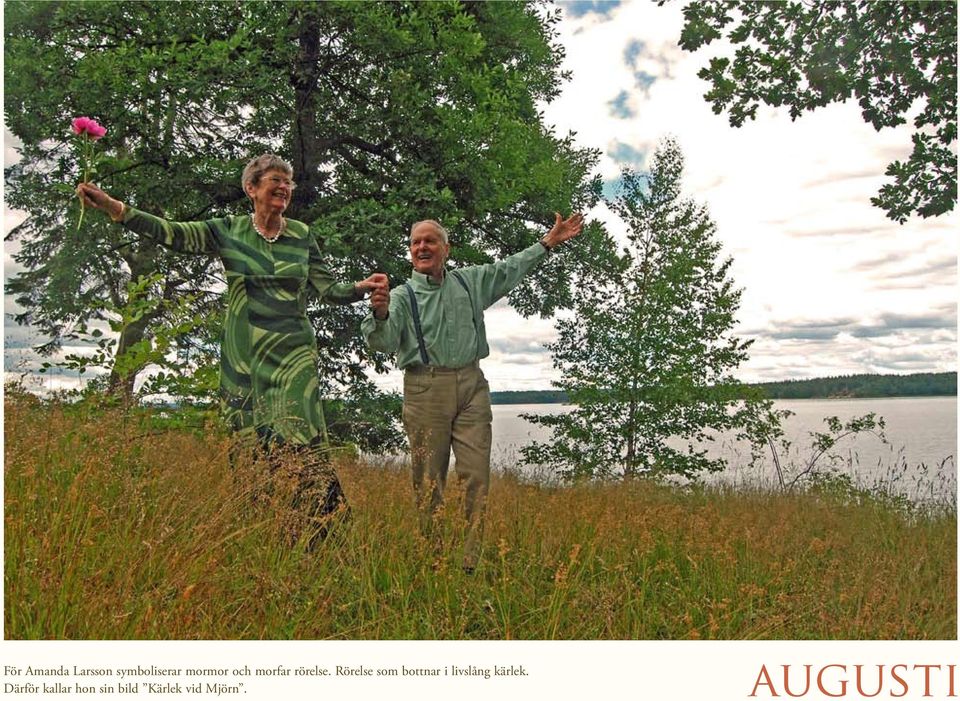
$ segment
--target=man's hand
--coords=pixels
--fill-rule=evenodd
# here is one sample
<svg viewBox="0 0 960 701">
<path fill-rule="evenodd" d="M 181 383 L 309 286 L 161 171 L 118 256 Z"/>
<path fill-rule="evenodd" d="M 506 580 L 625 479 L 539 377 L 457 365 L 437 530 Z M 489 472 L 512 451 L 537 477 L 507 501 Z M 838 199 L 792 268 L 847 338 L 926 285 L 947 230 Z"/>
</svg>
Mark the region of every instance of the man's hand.
<svg viewBox="0 0 960 701">
<path fill-rule="evenodd" d="M 555 213 L 556 221 L 553 227 L 541 241 L 546 247 L 551 249 L 555 246 L 580 234 L 583 226 L 583 218 L 582 214 L 578 213 L 572 215 L 567 219 L 563 220 L 560 213 Z"/>
<path fill-rule="evenodd" d="M 365 279 L 355 284 L 355 288 L 360 293 L 371 292 L 370 303 L 374 310 L 376 318 L 381 319 L 386 319 L 389 302 L 389 280 L 386 274 L 380 273 L 374 273 Z"/>
<path fill-rule="evenodd" d="M 384 288 L 378 288 L 371 294 L 370 302 L 373 312 L 374 317 L 379 320 L 385 320 L 388 316 L 390 295 L 388 289 Z"/>
</svg>

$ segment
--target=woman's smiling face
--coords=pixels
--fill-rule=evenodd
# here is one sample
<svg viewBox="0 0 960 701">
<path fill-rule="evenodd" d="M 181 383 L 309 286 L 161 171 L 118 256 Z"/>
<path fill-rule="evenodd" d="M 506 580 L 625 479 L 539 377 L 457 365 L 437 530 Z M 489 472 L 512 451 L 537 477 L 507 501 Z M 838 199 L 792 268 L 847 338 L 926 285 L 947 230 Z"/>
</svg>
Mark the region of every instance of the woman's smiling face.
<svg viewBox="0 0 960 701">
<path fill-rule="evenodd" d="M 251 184 L 247 186 L 247 192 L 253 201 L 255 211 L 267 214 L 272 213 L 282 213 L 289 204 L 295 184 L 284 171 L 276 169 L 270 169 L 263 174 L 257 184 Z"/>
</svg>

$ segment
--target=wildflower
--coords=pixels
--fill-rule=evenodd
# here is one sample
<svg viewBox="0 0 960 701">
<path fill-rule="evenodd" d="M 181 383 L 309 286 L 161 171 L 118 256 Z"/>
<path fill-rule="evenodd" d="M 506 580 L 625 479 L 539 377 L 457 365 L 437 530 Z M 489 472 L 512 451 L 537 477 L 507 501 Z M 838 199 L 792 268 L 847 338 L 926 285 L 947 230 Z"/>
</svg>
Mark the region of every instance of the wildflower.
<svg viewBox="0 0 960 701">
<path fill-rule="evenodd" d="M 93 143 L 105 135 L 106 129 L 95 120 L 85 116 L 81 116 L 72 120 L 71 124 L 72 130 L 78 138 L 78 147 L 83 170 L 83 183 L 88 182 L 96 164 L 96 160 L 93 149 Z M 86 206 L 81 198 L 81 213 L 78 223 L 77 230 L 81 226 Z"/>
<path fill-rule="evenodd" d="M 98 140 L 105 135 L 106 131 L 104 127 L 94 120 L 85 116 L 81 116 L 72 120 L 72 128 L 75 134 L 82 136 L 86 136 L 92 140 Z"/>
</svg>

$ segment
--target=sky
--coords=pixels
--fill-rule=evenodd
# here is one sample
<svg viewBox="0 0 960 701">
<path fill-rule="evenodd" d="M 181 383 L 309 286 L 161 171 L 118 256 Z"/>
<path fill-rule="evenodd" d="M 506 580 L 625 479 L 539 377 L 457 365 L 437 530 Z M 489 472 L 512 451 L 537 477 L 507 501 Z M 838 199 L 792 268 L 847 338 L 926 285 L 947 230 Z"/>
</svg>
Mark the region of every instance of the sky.
<svg viewBox="0 0 960 701">
<path fill-rule="evenodd" d="M 644 0 L 626 2 L 563 2 L 558 41 L 565 50 L 564 68 L 573 74 L 557 100 L 543 106 L 545 121 L 560 134 L 575 132 L 578 145 L 600 150 L 598 172 L 612 189 L 622 166 L 644 169 L 660 139 L 670 134 L 679 144 L 686 158 L 685 194 L 710 208 L 725 255 L 733 258 L 731 276 L 743 292 L 735 335 L 754 340 L 749 359 L 736 374 L 744 381 L 756 382 L 857 373 L 898 373 L 955 371 L 957 366 L 957 213 L 932 219 L 911 218 L 904 226 L 891 221 L 868 201 L 887 180 L 882 174 L 890 161 L 910 155 L 910 126 L 876 131 L 864 122 L 856 103 L 832 105 L 792 121 L 784 109 L 760 108 L 757 119 L 735 129 L 702 98 L 708 87 L 696 74 L 724 45 L 716 43 L 691 54 L 676 46 L 683 24 L 680 2 L 660 7 Z M 546 389 L 557 376 L 544 345 L 555 337 L 553 319 L 522 318 L 502 301 L 486 312 L 490 356 L 481 363 L 493 390 Z M 27 347 L 38 340 L 9 320 L 13 300 L 5 298 L 5 368 L 7 379 L 37 365 Z M 621 243 L 626 243 L 624 226 L 603 204 L 585 214 L 603 222 Z M 385 389 L 400 387 L 398 371 L 377 379 Z M 4 209 L 5 234 L 22 216 Z M 43 380 L 47 389 L 74 382 L 63 377 Z M 16 269 L 4 245 L 5 279 Z M 5 162 L 15 156 L 5 136 Z"/>
<path fill-rule="evenodd" d="M 682 3 L 633 2 L 578 2 L 560 3 L 564 11 L 559 40 L 566 52 L 565 68 L 573 73 L 560 98 L 544 108 L 546 121 L 563 133 L 573 130 L 580 145 L 600 150 L 599 172 L 612 186 L 623 165 L 643 169 L 662 136 L 673 135 L 686 156 L 685 194 L 708 207 L 726 254 L 733 257 L 731 276 L 743 291 L 735 335 L 754 340 L 749 359 L 737 374 L 742 381 L 757 382 L 846 374 L 956 371 L 957 214 L 896 224 L 868 201 L 887 180 L 882 174 L 889 162 L 910 156 L 910 126 L 878 132 L 864 122 L 856 103 L 833 105 L 791 121 L 786 109 L 760 108 L 757 119 L 735 129 L 702 98 L 709 85 L 696 76 L 711 56 L 731 48 L 718 42 L 691 54 L 676 45 L 683 25 Z M 541 343 L 554 337 L 552 321 L 523 319 L 502 304 L 488 312 L 487 325 L 492 355 L 483 364 L 493 390 L 547 387 L 556 374 Z M 624 225 L 603 206 L 589 212 L 624 242 Z"/>
</svg>

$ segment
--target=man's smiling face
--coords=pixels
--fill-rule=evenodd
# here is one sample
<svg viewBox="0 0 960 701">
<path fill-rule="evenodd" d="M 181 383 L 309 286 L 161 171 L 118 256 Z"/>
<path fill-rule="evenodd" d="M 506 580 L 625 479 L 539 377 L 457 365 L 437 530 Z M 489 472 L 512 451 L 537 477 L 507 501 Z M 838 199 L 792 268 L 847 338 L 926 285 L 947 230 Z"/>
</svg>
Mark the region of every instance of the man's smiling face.
<svg viewBox="0 0 960 701">
<path fill-rule="evenodd" d="M 424 222 L 415 227 L 410 238 L 410 254 L 413 267 L 418 272 L 438 280 L 440 279 L 450 250 L 449 244 L 445 242 L 442 235 L 432 223 Z"/>
</svg>

